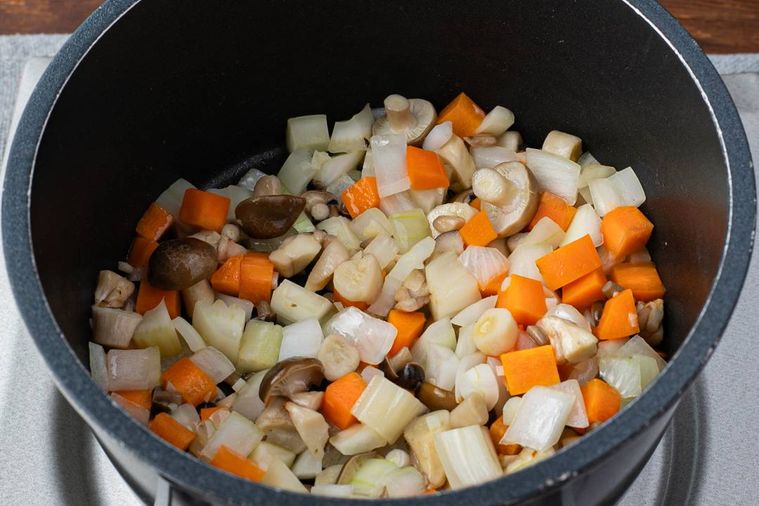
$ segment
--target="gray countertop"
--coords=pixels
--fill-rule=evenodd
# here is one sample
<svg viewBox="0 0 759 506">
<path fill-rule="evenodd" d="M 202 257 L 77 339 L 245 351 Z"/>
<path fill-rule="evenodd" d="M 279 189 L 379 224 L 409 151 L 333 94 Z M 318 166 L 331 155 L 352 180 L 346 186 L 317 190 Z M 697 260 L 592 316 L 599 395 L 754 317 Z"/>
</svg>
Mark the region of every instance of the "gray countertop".
<svg viewBox="0 0 759 506">
<path fill-rule="evenodd" d="M 745 505 L 756 504 L 759 493 L 758 470 L 759 440 L 752 432 L 759 413 L 759 384 L 755 377 L 759 352 L 754 310 L 759 294 L 759 266 L 756 256 L 752 260 L 744 291 L 722 341 L 703 374 L 682 401 L 673 423 L 645 469 L 621 501 L 626 506 L 649 504 Z M 56 390 L 19 316 L 8 287 L 7 276 L 0 252 L 0 403 L 0 496 L 3 504 L 136 505 L 141 503 L 115 470 L 84 423 Z M 44 66 L 66 38 L 62 35 L 47 36 L 0 36 L 0 154 L 11 126 L 16 95 L 24 103 Z M 739 109 L 751 143 L 754 160 L 759 160 L 759 72 L 759 55 L 713 56 L 714 64 L 723 76 Z"/>
</svg>

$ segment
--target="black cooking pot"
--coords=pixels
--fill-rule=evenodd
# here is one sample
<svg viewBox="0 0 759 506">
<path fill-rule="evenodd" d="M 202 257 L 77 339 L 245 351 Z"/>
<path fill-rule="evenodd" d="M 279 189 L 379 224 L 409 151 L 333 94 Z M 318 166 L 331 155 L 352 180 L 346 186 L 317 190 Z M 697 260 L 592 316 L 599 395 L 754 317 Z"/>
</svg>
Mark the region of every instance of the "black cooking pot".
<svg viewBox="0 0 759 506">
<path fill-rule="evenodd" d="M 155 496 L 159 474 L 182 499 L 237 504 L 318 504 L 327 500 L 285 493 L 234 478 L 166 445 L 116 407 L 90 380 L 87 369 L 88 316 L 97 273 L 125 255 L 139 214 L 171 182 L 181 176 L 200 186 L 232 181 L 250 166 L 276 171 L 282 159 L 285 121 L 289 116 L 327 112 L 332 120 L 348 118 L 368 100 L 377 107 L 390 92 L 429 99 L 440 107 L 463 89 L 487 109 L 499 103 L 513 109 L 528 145 L 539 145 L 547 132 L 555 128 L 578 134 L 597 158 L 616 167 L 634 166 L 649 196 L 644 210 L 657 226 L 650 246 L 668 290 L 665 348 L 673 359 L 647 392 L 608 423 L 554 457 L 517 474 L 462 491 L 414 499 L 421 504 L 563 503 L 584 505 L 609 502 L 621 495 L 647 460 L 671 418 L 677 402 L 714 350 L 740 293 L 752 246 L 755 215 L 754 178 L 748 149 L 737 113 L 718 75 L 692 39 L 656 2 L 645 0 L 509 1 L 321 2 L 159 1 L 112 0 L 99 9 L 72 37 L 47 70 L 22 119 L 11 152 L 3 196 L 2 232 L 11 283 L 23 317 L 59 388 L 92 429 L 135 490 L 145 500 Z"/>
</svg>

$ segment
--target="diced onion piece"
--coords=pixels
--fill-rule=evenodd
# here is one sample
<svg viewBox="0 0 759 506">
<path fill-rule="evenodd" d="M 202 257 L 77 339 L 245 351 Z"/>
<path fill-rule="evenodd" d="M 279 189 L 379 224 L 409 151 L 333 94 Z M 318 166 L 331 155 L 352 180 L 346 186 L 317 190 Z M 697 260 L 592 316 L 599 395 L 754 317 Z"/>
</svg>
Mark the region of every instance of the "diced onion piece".
<svg viewBox="0 0 759 506">
<path fill-rule="evenodd" d="M 381 268 L 384 269 L 393 261 L 398 253 L 398 246 L 391 236 L 382 234 L 376 237 L 370 242 L 364 250 L 365 254 L 370 254 L 376 258 Z"/>
<path fill-rule="evenodd" d="M 427 237 L 418 242 L 406 253 L 401 256 L 385 278 L 382 290 L 378 298 L 368 309 L 369 312 L 385 317 L 391 308 L 395 305 L 395 301 L 394 297 L 397 290 L 412 271 L 418 269 L 424 268 L 424 262 L 433 252 L 435 245 L 435 241 L 431 237 Z"/>
<path fill-rule="evenodd" d="M 353 486 L 349 484 L 337 485 L 339 484 L 317 484 L 312 486 L 310 491 L 312 495 L 331 497 L 337 497 L 348 498 L 353 495 Z"/>
<path fill-rule="evenodd" d="M 484 286 L 495 277 L 506 273 L 509 268 L 509 263 L 507 258 L 498 250 L 494 248 L 477 246 L 468 246 L 458 258 L 459 262 L 475 277 L 480 286 Z"/>
<path fill-rule="evenodd" d="M 475 133 L 489 134 L 495 136 L 500 136 L 514 124 L 515 118 L 513 112 L 506 108 L 501 106 L 496 106 L 490 111 L 489 111 L 475 131 Z"/>
<path fill-rule="evenodd" d="M 437 433 L 434 437 L 435 447 L 442 463 L 449 483 L 452 489 L 457 489 L 486 482 L 501 476 L 502 472 L 494 447 L 486 428 L 479 426 L 473 425 L 467 427 L 459 428 Z"/>
<path fill-rule="evenodd" d="M 508 237 L 507 242 L 508 251 L 512 252 L 523 243 L 523 242 L 529 234 L 528 232 L 521 232 Z"/>
<path fill-rule="evenodd" d="M 208 189 L 209 192 L 222 196 L 229 199 L 230 203 L 228 207 L 227 221 L 233 223 L 236 221 L 235 209 L 244 200 L 251 197 L 252 193 L 247 189 L 238 185 L 231 185 L 218 189 Z"/>
<path fill-rule="evenodd" d="M 556 451 L 552 448 L 549 448 L 543 451 L 539 452 L 530 448 L 524 448 L 515 459 L 508 464 L 505 469 L 505 474 L 511 474 L 536 464 L 541 461 L 553 455 Z"/>
<path fill-rule="evenodd" d="M 612 210 L 620 206 L 624 205 L 621 195 L 617 191 L 616 187 L 609 178 L 592 180 L 588 185 L 593 203 L 598 215 L 602 217 Z"/>
<path fill-rule="evenodd" d="M 200 418 L 196 409 L 192 404 L 185 403 L 176 407 L 171 413 L 171 417 L 173 418 L 189 430 L 194 431 L 196 424 L 200 422 Z"/>
<path fill-rule="evenodd" d="M 548 449 L 557 443 L 565 426 L 575 400 L 572 395 L 546 387 L 535 386 L 523 396 L 522 401 L 516 416 L 501 440 L 501 444 L 510 444 L 514 443 L 540 451 Z"/>
<path fill-rule="evenodd" d="M 271 301 L 271 307 L 280 321 L 291 322 L 296 322 L 313 318 L 318 320 L 325 316 L 333 306 L 329 300 L 294 283 L 289 280 L 283 280 L 281 284 L 273 291 Z"/>
<path fill-rule="evenodd" d="M 503 423 L 508 426 L 512 425 L 515 418 L 518 412 L 522 402 L 522 397 L 518 396 L 514 396 L 516 397 L 511 397 L 507 400 L 502 409 Z"/>
<path fill-rule="evenodd" d="M 373 377 L 378 376 L 384 377 L 384 373 L 379 369 L 373 366 L 367 365 L 361 371 L 361 376 L 365 383 L 369 383 Z"/>
<path fill-rule="evenodd" d="M 370 105 L 366 104 L 362 110 L 346 121 L 339 121 L 335 122 L 329 144 L 328 149 L 332 153 L 343 153 L 353 151 L 366 150 L 366 142 L 371 136 L 371 131 L 374 118 L 372 114 Z"/>
<path fill-rule="evenodd" d="M 297 458 L 292 467 L 293 472 L 300 480 L 312 479 L 322 471 L 322 458 L 318 458 L 308 451 L 303 451 Z"/>
<path fill-rule="evenodd" d="M 285 465 L 290 466 L 294 463 L 296 457 L 296 453 L 280 446 L 272 444 L 266 441 L 262 441 L 257 446 L 249 458 L 260 468 L 265 471 L 268 470 L 269 464 L 272 460 L 278 460 L 284 463 Z"/>
<path fill-rule="evenodd" d="M 433 127 L 425 138 L 422 146 L 424 150 L 436 151 L 444 146 L 450 139 L 453 134 L 452 123 L 451 121 L 446 121 Z"/>
<path fill-rule="evenodd" d="M 492 168 L 502 163 L 509 162 L 517 160 L 516 153 L 513 151 L 504 147 L 498 146 L 477 146 L 470 149 L 470 151 L 477 169 L 488 168 Z"/>
<path fill-rule="evenodd" d="M 206 347 L 206 343 L 194 327 L 182 317 L 178 316 L 172 320 L 175 330 L 184 340 L 191 351 L 196 352 Z"/>
<path fill-rule="evenodd" d="M 584 401 L 579 382 L 574 379 L 570 379 L 549 387 L 555 390 L 571 395 L 574 400 L 566 422 L 567 426 L 575 428 L 587 428 L 589 424 L 585 407 Z"/>
<path fill-rule="evenodd" d="M 374 135 L 370 141 L 378 190 L 380 197 L 385 197 L 408 190 L 410 186 L 406 165 L 406 140 L 405 135 L 399 134 Z"/>
<path fill-rule="evenodd" d="M 418 207 L 411 197 L 410 190 L 397 193 L 385 197 L 381 197 L 380 202 L 380 208 L 385 214 L 389 216 L 396 213 L 408 211 L 415 209 Z"/>
<path fill-rule="evenodd" d="M 220 293 L 216 293 L 216 297 L 224 302 L 228 307 L 233 305 L 238 306 L 244 310 L 245 314 L 246 321 L 251 319 L 254 306 L 252 302 L 248 300 L 235 297 Z"/>
<path fill-rule="evenodd" d="M 273 323 L 257 320 L 249 320 L 246 325 L 241 341 L 237 365 L 238 369 L 242 372 L 257 371 L 270 368 L 278 362 L 283 335 L 283 328 Z"/>
<path fill-rule="evenodd" d="M 456 344 L 455 353 L 461 358 L 477 352 L 477 349 L 473 339 L 474 322 L 461 327 L 458 333 L 458 338 Z"/>
<path fill-rule="evenodd" d="M 631 357 L 637 362 L 640 371 L 641 385 L 641 390 L 645 389 L 656 377 L 658 375 L 659 371 L 656 361 L 652 358 L 645 355 L 636 354 Z"/>
<path fill-rule="evenodd" d="M 232 374 L 235 370 L 234 364 L 222 353 L 218 350 L 210 346 L 201 349 L 189 358 L 212 379 L 214 383 L 219 383 Z"/>
<path fill-rule="evenodd" d="M 180 178 L 170 185 L 156 200 L 156 204 L 168 212 L 176 219 L 178 219 L 180 210 L 186 189 L 196 188 L 195 186 L 184 179 Z"/>
<path fill-rule="evenodd" d="M 409 422 L 426 411 L 426 407 L 411 393 L 396 385 L 383 377 L 375 376 L 371 381 L 353 406 L 351 412 L 357 419 L 377 432 L 390 444 L 394 443 L 402 433 L 404 429 Z"/>
<path fill-rule="evenodd" d="M 150 415 L 150 410 L 147 409 L 131 401 L 115 392 L 110 394 L 110 398 L 116 402 L 134 419 L 141 424 L 146 425 L 149 423 Z"/>
<path fill-rule="evenodd" d="M 579 181 L 579 188 L 582 189 L 588 187 L 589 183 L 595 179 L 606 178 L 614 174 L 616 170 L 614 167 L 593 163 L 584 165 L 581 164 L 582 168 Z"/>
<path fill-rule="evenodd" d="M 604 356 L 599 359 L 599 376 L 617 390 L 622 397 L 627 399 L 639 396 L 642 390 L 641 377 L 641 371 L 639 362 L 632 357 Z"/>
<path fill-rule="evenodd" d="M 635 172 L 630 166 L 613 174 L 608 178 L 616 190 L 624 206 L 629 206 L 638 207 L 644 203 L 646 199 L 644 190 Z"/>
<path fill-rule="evenodd" d="M 311 162 L 314 156 L 314 149 L 304 148 L 300 148 L 291 152 L 279 171 L 277 175 L 284 186 L 289 191 L 295 194 L 301 194 L 306 188 L 308 184 L 317 172 L 318 167 Z"/>
<path fill-rule="evenodd" d="M 162 357 L 167 357 L 175 355 L 182 351 L 181 344 L 178 337 L 171 319 L 164 298 L 160 303 L 152 309 L 145 312 L 141 320 L 134 330 L 132 340 L 137 347 L 144 348 L 152 346 L 156 346 L 160 349 Z"/>
<path fill-rule="evenodd" d="M 362 162 L 364 151 L 355 151 L 348 153 L 338 155 L 325 162 L 313 177 L 314 181 L 323 187 L 327 187 L 349 172 L 357 167 Z"/>
<path fill-rule="evenodd" d="M 292 402 L 286 402 L 285 407 L 298 433 L 312 455 L 319 460 L 323 459 L 326 444 L 329 438 L 329 425 L 324 418 L 322 414 L 314 410 L 306 408 Z"/>
<path fill-rule="evenodd" d="M 260 385 L 267 371 L 265 370 L 255 374 L 247 381 L 245 385 L 236 395 L 232 405 L 232 409 L 251 420 L 255 420 L 263 411 L 265 406 L 259 395 L 259 391 Z"/>
<path fill-rule="evenodd" d="M 599 359 L 603 357 L 610 356 L 616 356 L 617 353 L 628 340 L 626 337 L 622 339 L 608 340 L 600 341 L 598 344 L 598 349 L 597 356 Z"/>
<path fill-rule="evenodd" d="M 632 356 L 636 354 L 647 356 L 655 360 L 658 370 L 661 371 L 666 366 L 666 362 L 661 357 L 645 340 L 638 335 L 636 335 L 628 340 L 617 350 L 616 354 L 619 356 Z"/>
<path fill-rule="evenodd" d="M 399 448 L 395 448 L 387 453 L 384 457 L 394 463 L 399 467 L 404 467 L 409 465 L 411 460 L 409 454 L 405 451 Z"/>
<path fill-rule="evenodd" d="M 442 187 L 440 188 L 436 188 L 424 190 L 409 190 L 408 193 L 416 207 L 422 210 L 425 214 L 430 212 L 435 207 L 442 204 L 447 193 L 447 188 Z"/>
<path fill-rule="evenodd" d="M 370 208 L 359 215 L 350 222 L 351 229 L 361 241 L 374 238 L 380 235 L 392 236 L 392 228 L 387 216 L 379 208 Z"/>
<path fill-rule="evenodd" d="M 516 152 L 520 150 L 523 144 L 523 140 L 521 134 L 516 131 L 506 131 L 505 133 L 498 137 L 496 144 L 499 146 L 504 147 L 512 151 Z"/>
<path fill-rule="evenodd" d="M 390 323 L 373 317 L 354 307 L 348 307 L 331 318 L 325 326 L 325 333 L 330 334 L 337 334 L 342 336 L 358 350 L 361 360 L 366 363 L 375 365 L 381 363 L 391 348 L 397 334 L 397 329 Z"/>
<path fill-rule="evenodd" d="M 161 356 L 158 347 L 154 346 L 145 349 L 125 350 L 111 349 L 106 356 L 108 376 L 108 387 L 109 391 L 132 390 L 150 390 L 160 384 L 161 368 Z"/>
<path fill-rule="evenodd" d="M 279 353 L 279 361 L 294 357 L 316 357 L 321 346 L 323 338 L 322 330 L 317 319 L 311 318 L 294 323 L 284 327 L 282 341 Z"/>
<path fill-rule="evenodd" d="M 550 245 L 543 243 L 539 244 L 519 246 L 513 251 L 509 257 L 510 269 L 510 276 L 514 274 L 544 282 L 542 276 L 536 264 L 536 260 L 550 253 L 552 249 Z"/>
<path fill-rule="evenodd" d="M 214 347 L 226 355 L 233 363 L 237 361 L 240 343 L 245 323 L 245 313 L 243 309 L 237 306 L 227 306 L 222 300 L 216 300 L 213 304 L 203 301 L 197 302 L 194 308 L 192 324 L 207 344 Z"/>
<path fill-rule="evenodd" d="M 355 494 L 363 497 L 372 498 L 379 498 L 385 490 L 385 487 L 392 472 L 398 469 L 394 463 L 382 458 L 371 458 L 363 462 L 356 472 L 350 483 Z"/>
<path fill-rule="evenodd" d="M 269 464 L 267 471 L 261 481 L 262 484 L 277 488 L 299 493 L 308 493 L 308 491 L 301 481 L 290 469 L 290 468 L 278 459 L 273 459 Z"/>
<path fill-rule="evenodd" d="M 401 254 L 406 253 L 414 245 L 421 240 L 430 236 L 430 227 L 424 212 L 420 209 L 413 209 L 413 210 L 392 214 L 389 218 L 393 236 Z"/>
<path fill-rule="evenodd" d="M 566 158 L 572 160 L 578 159 L 582 151 L 582 140 L 577 136 L 553 129 L 546 137 L 542 146 L 542 150 L 546 152 L 555 154 Z"/>
<path fill-rule="evenodd" d="M 141 315 L 137 313 L 115 308 L 100 307 L 95 305 L 92 308 L 92 322 L 93 340 L 99 344 L 113 348 L 128 348 L 134 334 L 135 329 L 138 327 L 142 319 Z"/>
<path fill-rule="evenodd" d="M 350 220 L 342 216 L 336 216 L 327 219 L 319 223 L 316 228 L 326 232 L 337 237 L 351 254 L 355 253 L 360 247 L 361 242 L 351 228 L 350 224 Z"/>
<path fill-rule="evenodd" d="M 497 402 L 499 397 L 499 390 L 496 376 L 491 367 L 486 364 L 478 364 L 463 373 L 461 380 L 457 386 L 456 394 L 463 400 L 475 393 L 482 395 L 487 405 L 488 410 L 493 409 Z"/>
<path fill-rule="evenodd" d="M 550 192 L 562 198 L 570 205 L 574 205 L 576 201 L 580 174 L 580 166 L 568 158 L 537 149 L 527 148 L 526 153 L 526 159 L 527 165 L 535 177 L 542 190 Z"/>
<path fill-rule="evenodd" d="M 598 160 L 588 151 L 586 151 L 580 156 L 577 162 L 583 168 L 589 165 L 595 164 L 599 164 Z"/>
<path fill-rule="evenodd" d="M 89 361 L 91 377 L 97 386 L 107 393 L 108 390 L 108 372 L 107 368 L 106 355 L 103 347 L 93 342 L 89 342 Z"/>
<path fill-rule="evenodd" d="M 414 496 L 423 493 L 426 481 L 420 472 L 413 466 L 407 466 L 394 470 L 387 476 L 386 483 L 386 492 L 388 497 L 393 498 Z"/>
<path fill-rule="evenodd" d="M 425 372 L 425 381 L 441 389 L 449 391 L 454 390 L 457 369 L 460 360 L 451 348 L 434 344 L 427 347 L 426 354 L 426 359 L 423 365 Z"/>
<path fill-rule="evenodd" d="M 588 204 L 584 204 L 578 208 L 576 213 L 565 234 L 560 246 L 563 246 L 581 238 L 586 235 L 590 236 L 593 242 L 594 246 L 598 247 L 603 244 L 603 236 L 601 232 L 601 220 L 592 205 Z"/>
<path fill-rule="evenodd" d="M 330 438 L 329 442 L 343 455 L 355 455 L 371 451 L 385 445 L 386 441 L 381 435 L 371 428 L 361 423 L 357 423 L 339 432 Z"/>
<path fill-rule="evenodd" d="M 564 242 L 566 242 L 564 230 L 554 221 L 547 216 L 540 219 L 529 233 L 521 239 L 515 247 L 538 244 L 547 244 L 553 248 L 557 247 Z"/>
<path fill-rule="evenodd" d="M 412 354 L 415 360 L 426 369 L 427 355 L 432 346 L 441 346 L 453 351 L 456 345 L 456 335 L 449 319 L 445 318 L 432 323 L 427 327 L 421 336 L 417 339 L 412 348 Z"/>
<path fill-rule="evenodd" d="M 446 252 L 433 259 L 425 268 L 426 278 L 430 295 L 430 309 L 434 320 L 452 316 L 462 309 L 481 299 L 479 288 L 476 278 L 459 262 L 455 253 L 451 252 Z"/>
<path fill-rule="evenodd" d="M 594 378 L 598 376 L 598 359 L 597 356 L 581 362 L 575 365 L 569 375 L 569 379 L 576 379 L 580 385 L 582 385 Z"/>
<path fill-rule="evenodd" d="M 482 299 L 464 308 L 451 319 L 451 324 L 463 327 L 475 323 L 486 310 L 494 308 L 497 300 L 497 295 L 493 295 Z M 466 263 L 459 258 L 459 259 L 466 267 Z"/>
<path fill-rule="evenodd" d="M 286 137 L 286 143 L 288 151 L 292 152 L 300 148 L 306 148 L 322 150 L 326 150 L 329 143 L 329 132 L 326 115 L 322 114 L 290 118 L 287 120 Z"/>
<path fill-rule="evenodd" d="M 471 393 L 472 389 L 469 383 L 470 378 L 465 375 L 472 368 L 485 362 L 485 356 L 474 348 L 473 351 L 466 355 L 460 355 L 459 365 L 456 373 L 455 386 L 455 397 L 457 402 L 461 402 L 465 399 L 464 393 Z"/>
<path fill-rule="evenodd" d="M 372 152 L 369 148 L 366 152 L 362 166 L 361 177 L 375 177 L 373 158 Z"/>
<path fill-rule="evenodd" d="M 253 422 L 240 414 L 236 412 L 232 411 L 229 415 L 213 434 L 206 445 L 201 452 L 201 456 L 207 459 L 212 459 L 221 446 L 225 446 L 242 455 L 249 455 L 261 440 L 264 434 Z"/>
</svg>

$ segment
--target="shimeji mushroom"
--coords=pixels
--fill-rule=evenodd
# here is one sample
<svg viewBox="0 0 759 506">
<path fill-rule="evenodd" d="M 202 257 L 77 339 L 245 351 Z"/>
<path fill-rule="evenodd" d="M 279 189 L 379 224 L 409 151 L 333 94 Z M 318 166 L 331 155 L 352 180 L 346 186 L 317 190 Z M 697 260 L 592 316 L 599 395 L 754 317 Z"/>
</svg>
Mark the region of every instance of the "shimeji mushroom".
<svg viewBox="0 0 759 506">
<path fill-rule="evenodd" d="M 278 396 L 289 397 L 294 394 L 307 391 L 311 385 L 319 385 L 324 378 L 323 366 L 319 360 L 312 358 L 300 358 L 296 357 L 279 362 L 267 372 L 261 382 L 259 396 L 264 403 L 268 403 L 271 398 Z"/>
<path fill-rule="evenodd" d="M 426 100 L 413 98 L 409 99 L 393 93 L 384 100 L 385 115 L 378 118 L 373 125 L 372 131 L 373 135 L 396 134 L 404 133 L 406 137 L 407 144 L 419 145 L 432 128 L 437 115 L 433 105 Z"/>
<path fill-rule="evenodd" d="M 503 195 L 507 196 L 505 203 L 487 201 L 483 198 L 482 206 L 499 237 L 507 237 L 518 232 L 528 224 L 536 212 L 538 204 L 538 188 L 534 177 L 524 165 L 518 162 L 506 162 L 493 168 L 502 178 L 489 180 L 491 184 L 501 185 L 501 188 L 487 188 L 487 193 L 482 184 L 478 185 L 481 191 L 490 198 L 494 195 Z M 477 195 L 478 188 L 474 188 Z"/>
</svg>

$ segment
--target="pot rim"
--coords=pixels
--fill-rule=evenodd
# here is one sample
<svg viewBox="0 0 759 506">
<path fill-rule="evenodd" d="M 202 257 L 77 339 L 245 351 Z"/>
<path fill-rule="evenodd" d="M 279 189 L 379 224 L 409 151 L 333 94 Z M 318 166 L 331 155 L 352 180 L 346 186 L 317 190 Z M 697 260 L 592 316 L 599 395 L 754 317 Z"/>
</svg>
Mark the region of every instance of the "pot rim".
<svg viewBox="0 0 759 506">
<path fill-rule="evenodd" d="M 32 178 L 37 150 L 48 119 L 60 91 L 89 50 L 108 29 L 141 0 L 109 0 L 95 11 L 69 39 L 51 63 L 36 88 L 19 123 L 8 160 L 2 197 L 2 235 L 9 280 L 20 312 L 59 389 L 87 423 L 120 442 L 138 459 L 145 461 L 166 479 L 205 498 L 215 498 L 241 504 L 270 504 L 276 500 L 283 504 L 308 505 L 320 500 L 312 496 L 272 489 L 221 472 L 159 440 L 103 395 L 65 340 L 44 295 L 33 253 L 29 210 Z M 756 210 L 756 197 L 753 167 L 743 127 L 734 105 L 720 77 L 700 48 L 671 15 L 654 0 L 621 0 L 665 40 L 701 91 L 720 137 L 723 157 L 728 168 L 728 229 L 718 272 L 702 310 L 682 345 L 647 392 L 607 423 L 556 455 L 525 470 L 475 487 L 415 498 L 417 502 L 434 503 L 444 502 L 482 503 L 497 496 L 501 502 L 515 501 L 548 493 L 596 465 L 600 459 L 626 440 L 644 429 L 675 404 L 709 359 L 717 344 L 734 308 L 744 282 L 753 245 Z M 329 502 L 367 504 L 363 501 L 328 498 Z M 400 504 L 406 500 L 382 499 L 381 504 Z"/>
</svg>

